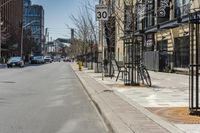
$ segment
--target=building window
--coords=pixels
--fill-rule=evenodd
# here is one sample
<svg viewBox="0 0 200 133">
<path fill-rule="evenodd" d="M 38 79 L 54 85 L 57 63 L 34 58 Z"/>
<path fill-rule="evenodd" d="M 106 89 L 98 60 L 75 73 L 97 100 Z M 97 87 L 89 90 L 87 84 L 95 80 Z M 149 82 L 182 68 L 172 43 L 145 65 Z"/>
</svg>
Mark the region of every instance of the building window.
<svg viewBox="0 0 200 133">
<path fill-rule="evenodd" d="M 145 28 L 146 28 L 150 27 L 154 25 L 154 19 L 155 15 L 154 10 L 154 1 L 152 0 L 147 0 L 146 3 L 146 13 L 145 17 L 146 15 L 145 19 L 144 23 L 145 21 Z"/>
<path fill-rule="evenodd" d="M 175 3 L 175 18 L 183 16 L 188 14 L 190 9 L 191 4 L 190 1 L 191 0 L 176 0 Z"/>
</svg>

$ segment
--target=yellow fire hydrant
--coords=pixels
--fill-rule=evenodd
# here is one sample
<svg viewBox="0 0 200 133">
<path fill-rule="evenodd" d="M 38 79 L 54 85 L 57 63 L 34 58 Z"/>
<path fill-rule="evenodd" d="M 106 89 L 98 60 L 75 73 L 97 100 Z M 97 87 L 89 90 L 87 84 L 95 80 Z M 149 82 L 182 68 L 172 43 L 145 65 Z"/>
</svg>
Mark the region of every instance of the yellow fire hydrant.
<svg viewBox="0 0 200 133">
<path fill-rule="evenodd" d="M 81 61 L 78 61 L 79 72 L 80 71 L 82 71 L 82 65 Z"/>
</svg>

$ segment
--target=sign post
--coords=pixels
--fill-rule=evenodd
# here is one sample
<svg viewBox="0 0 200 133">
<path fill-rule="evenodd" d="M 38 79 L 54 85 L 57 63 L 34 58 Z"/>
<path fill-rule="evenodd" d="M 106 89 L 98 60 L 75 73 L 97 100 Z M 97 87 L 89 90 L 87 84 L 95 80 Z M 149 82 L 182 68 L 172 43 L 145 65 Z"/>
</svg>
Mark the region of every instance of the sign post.
<svg viewBox="0 0 200 133">
<path fill-rule="evenodd" d="M 101 30 L 100 37 L 100 41 L 102 48 L 102 80 L 104 80 L 104 50 L 103 35 L 103 27 L 104 21 L 107 21 L 108 19 L 108 10 L 107 6 L 103 5 L 96 5 L 96 12 L 95 10 L 96 14 L 96 21 L 99 21 L 100 22 Z"/>
</svg>

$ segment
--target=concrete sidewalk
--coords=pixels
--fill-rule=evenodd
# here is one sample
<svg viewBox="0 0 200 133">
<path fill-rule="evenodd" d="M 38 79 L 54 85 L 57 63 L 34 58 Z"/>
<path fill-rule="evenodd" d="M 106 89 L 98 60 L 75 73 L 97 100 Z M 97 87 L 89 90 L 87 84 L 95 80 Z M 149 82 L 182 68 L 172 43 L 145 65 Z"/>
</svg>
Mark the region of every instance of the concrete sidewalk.
<svg viewBox="0 0 200 133">
<path fill-rule="evenodd" d="M 85 70 L 83 72 L 96 81 L 112 90 L 114 93 L 123 99 L 130 104 L 134 106 L 137 104 L 139 107 L 143 107 L 141 109 L 142 112 L 146 108 L 146 112 L 150 112 L 157 116 L 158 116 L 167 122 L 187 133 L 200 133 L 200 117 L 194 116 L 189 115 L 189 107 L 188 109 L 189 101 L 189 79 L 188 75 L 174 74 L 170 73 L 150 72 L 150 74 L 152 81 L 152 87 L 130 86 L 124 86 L 124 81 L 120 80 L 116 82 L 114 77 L 113 79 L 109 78 L 105 78 L 102 80 L 102 73 L 96 73 L 92 70 L 83 69 Z M 147 114 L 152 119 L 154 119 L 154 116 Z M 157 119 L 153 120 L 156 121 Z"/>
<path fill-rule="evenodd" d="M 77 66 L 78 65 L 72 64 L 72 67 L 82 83 L 85 88 L 85 89 L 93 101 L 109 127 L 111 132 L 118 133 L 165 133 L 169 132 L 176 133 L 181 133 L 182 131 L 170 123 L 165 121 L 156 115 L 152 113 L 136 102 L 132 101 L 131 102 L 127 102 L 127 97 L 121 93 L 113 89 L 112 85 L 121 85 L 120 83 L 116 84 L 113 79 L 101 81 L 101 75 L 85 69 L 85 71 L 78 71 Z"/>
</svg>

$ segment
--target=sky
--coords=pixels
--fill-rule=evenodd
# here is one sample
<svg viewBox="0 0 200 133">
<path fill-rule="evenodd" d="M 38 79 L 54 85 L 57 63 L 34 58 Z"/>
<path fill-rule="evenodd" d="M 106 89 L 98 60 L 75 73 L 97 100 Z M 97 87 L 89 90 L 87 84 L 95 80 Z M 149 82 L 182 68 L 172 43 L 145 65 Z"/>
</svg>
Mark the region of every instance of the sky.
<svg viewBox="0 0 200 133">
<path fill-rule="evenodd" d="M 77 16 L 79 11 L 80 6 L 81 7 L 84 0 L 32 0 L 32 4 L 38 4 L 43 6 L 45 14 L 45 28 L 48 28 L 49 30 L 50 37 L 52 37 L 52 40 L 59 38 L 70 38 L 70 30 L 68 26 L 73 27 L 73 23 L 70 18 L 71 15 Z"/>
</svg>

